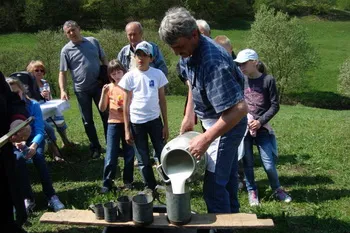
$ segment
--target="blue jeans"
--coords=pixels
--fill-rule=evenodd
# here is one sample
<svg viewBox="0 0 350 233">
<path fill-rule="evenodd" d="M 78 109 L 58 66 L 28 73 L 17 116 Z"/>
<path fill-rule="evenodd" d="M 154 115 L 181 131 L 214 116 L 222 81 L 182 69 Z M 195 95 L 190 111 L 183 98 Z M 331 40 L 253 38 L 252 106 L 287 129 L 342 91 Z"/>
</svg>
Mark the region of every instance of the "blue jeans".
<svg viewBox="0 0 350 233">
<path fill-rule="evenodd" d="M 151 162 L 150 163 L 150 158 L 148 142 L 148 137 L 149 135 L 155 152 L 156 159 L 160 162 L 160 157 L 162 150 L 164 146 L 164 142 L 162 134 L 163 124 L 160 117 L 142 124 L 131 124 L 131 128 L 134 139 L 135 145 L 138 152 L 136 154 L 140 171 L 144 182 L 145 186 L 153 190 L 157 186 L 156 182 Z"/>
<path fill-rule="evenodd" d="M 276 139 L 274 134 L 270 134 L 268 130 L 264 129 L 261 129 L 257 131 L 256 137 L 252 137 L 248 132 L 244 140 L 244 144 L 245 154 L 242 159 L 243 161 L 245 177 L 247 189 L 248 191 L 258 189 L 255 182 L 254 171 L 254 165 L 253 144 L 257 144 L 256 145 L 259 151 L 260 157 L 263 164 L 264 169 L 268 177 L 269 182 L 272 189 L 272 191 L 280 187 L 278 175 L 276 167 L 277 153 L 277 146 Z"/>
<path fill-rule="evenodd" d="M 204 199 L 207 205 L 208 213 L 238 213 L 240 207 L 238 199 L 238 147 L 244 135 L 247 124 L 246 116 L 234 127 L 229 131 L 223 135 L 221 137 L 219 142 L 217 159 L 214 173 L 207 170 L 205 174 L 203 187 Z"/>
<path fill-rule="evenodd" d="M 103 186 L 106 187 L 111 188 L 116 175 L 116 168 L 118 165 L 118 151 L 121 139 L 122 143 L 124 159 L 123 180 L 124 184 L 131 183 L 133 182 L 134 162 L 134 155 L 135 155 L 133 147 L 125 142 L 125 134 L 124 123 L 109 123 L 107 130 L 107 145 L 106 154 L 104 162 L 103 181 Z"/>
<path fill-rule="evenodd" d="M 78 104 L 85 130 L 90 142 L 90 151 L 100 150 L 101 148 L 94 123 L 93 117 L 92 100 L 98 109 L 98 105 L 100 100 L 101 94 L 101 88 L 93 88 L 87 91 L 75 92 L 77 98 Z M 107 129 L 108 111 L 102 112 L 98 110 L 102 120 L 104 129 L 105 139 L 106 137 Z"/>
<path fill-rule="evenodd" d="M 44 157 L 45 139 L 37 146 L 36 154 L 32 157 L 33 163 L 37 170 L 39 174 L 40 179 L 43 191 L 48 201 L 55 193 L 55 192 L 46 162 Z M 17 162 L 16 164 L 18 169 L 20 178 L 20 182 L 24 198 L 34 200 L 34 196 L 31 185 L 30 181 L 29 172 L 27 168 L 27 164 L 22 152 L 16 149 L 15 149 L 14 153 L 16 154 Z M 32 138 L 31 138 L 26 141 L 31 142 Z M 28 147 L 31 143 L 27 143 Z"/>
</svg>

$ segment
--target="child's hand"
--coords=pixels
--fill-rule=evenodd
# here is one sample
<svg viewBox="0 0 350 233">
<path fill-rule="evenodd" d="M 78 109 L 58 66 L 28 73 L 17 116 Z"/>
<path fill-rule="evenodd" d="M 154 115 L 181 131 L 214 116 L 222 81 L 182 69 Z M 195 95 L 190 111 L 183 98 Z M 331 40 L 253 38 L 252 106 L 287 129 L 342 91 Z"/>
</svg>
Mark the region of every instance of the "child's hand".
<svg viewBox="0 0 350 233">
<path fill-rule="evenodd" d="M 134 140 L 131 132 L 129 131 L 131 130 L 127 130 L 126 132 L 125 130 L 125 138 L 126 142 L 130 145 L 133 145 L 134 144 Z"/>
<path fill-rule="evenodd" d="M 167 126 L 164 126 L 162 131 L 162 135 L 163 137 L 164 143 L 167 142 L 169 135 L 169 131 Z"/>
<path fill-rule="evenodd" d="M 21 141 L 23 142 L 14 143 L 14 145 L 18 150 L 23 151 L 24 147 L 25 149 L 26 143 L 25 141 Z"/>
<path fill-rule="evenodd" d="M 109 84 L 105 84 L 102 89 L 102 93 L 104 94 L 108 92 L 107 91 L 109 90 Z"/>
<path fill-rule="evenodd" d="M 261 127 L 261 123 L 257 120 L 252 120 L 248 125 L 250 130 L 257 130 Z"/>
</svg>

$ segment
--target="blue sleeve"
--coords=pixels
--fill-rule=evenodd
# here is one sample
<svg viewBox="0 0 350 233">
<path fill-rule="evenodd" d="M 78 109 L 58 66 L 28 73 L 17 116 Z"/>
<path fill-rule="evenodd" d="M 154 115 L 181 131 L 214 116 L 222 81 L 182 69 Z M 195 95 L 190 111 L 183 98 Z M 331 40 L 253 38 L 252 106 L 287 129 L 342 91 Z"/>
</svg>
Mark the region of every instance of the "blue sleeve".
<svg viewBox="0 0 350 233">
<path fill-rule="evenodd" d="M 42 114 L 39 103 L 35 101 L 32 101 L 31 106 L 31 112 L 35 119 L 32 125 L 32 135 L 34 135 L 33 139 L 31 143 L 35 143 L 40 144 L 44 138 L 45 131 L 44 130 L 44 122 Z"/>
<path fill-rule="evenodd" d="M 152 43 L 154 55 L 154 68 L 160 69 L 165 75 L 166 77 L 168 74 L 168 69 L 165 62 L 164 58 L 161 52 L 156 44 Z"/>
</svg>

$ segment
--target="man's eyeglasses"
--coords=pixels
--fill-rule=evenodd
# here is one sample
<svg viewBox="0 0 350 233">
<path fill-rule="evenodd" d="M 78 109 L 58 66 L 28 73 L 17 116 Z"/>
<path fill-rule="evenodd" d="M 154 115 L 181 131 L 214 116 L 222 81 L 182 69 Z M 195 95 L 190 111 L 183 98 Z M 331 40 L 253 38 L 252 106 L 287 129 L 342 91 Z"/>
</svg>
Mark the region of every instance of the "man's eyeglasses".
<svg viewBox="0 0 350 233">
<path fill-rule="evenodd" d="M 44 70 L 40 69 L 37 69 L 33 71 L 38 72 L 44 73 Z"/>
</svg>

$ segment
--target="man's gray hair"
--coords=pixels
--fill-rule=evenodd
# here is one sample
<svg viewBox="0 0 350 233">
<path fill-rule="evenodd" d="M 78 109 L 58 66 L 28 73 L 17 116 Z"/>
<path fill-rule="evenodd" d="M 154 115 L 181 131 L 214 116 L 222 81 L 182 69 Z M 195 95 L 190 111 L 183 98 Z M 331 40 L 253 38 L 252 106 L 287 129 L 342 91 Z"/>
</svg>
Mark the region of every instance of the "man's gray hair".
<svg viewBox="0 0 350 233">
<path fill-rule="evenodd" d="M 197 20 L 196 21 L 196 22 L 198 26 L 199 27 L 203 28 L 207 33 L 208 34 L 210 35 L 210 27 L 208 23 L 204 20 L 203 19 L 199 19 Z"/>
<path fill-rule="evenodd" d="M 135 24 L 139 27 L 140 31 L 140 33 L 143 33 L 143 28 L 140 22 L 136 21 L 132 21 L 128 23 L 125 27 L 125 32 L 126 30 L 126 29 L 129 25 L 134 24 Z"/>
<path fill-rule="evenodd" d="M 63 30 L 65 27 L 79 27 L 78 23 L 77 22 L 72 20 L 69 20 L 65 22 L 63 26 Z"/>
<path fill-rule="evenodd" d="M 195 18 L 191 15 L 189 11 L 182 7 L 175 7 L 169 9 L 166 13 L 162 21 L 158 32 L 161 40 L 170 45 L 172 45 L 176 42 L 178 38 L 183 37 L 190 38 L 194 30 L 198 30 Z"/>
</svg>

